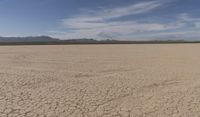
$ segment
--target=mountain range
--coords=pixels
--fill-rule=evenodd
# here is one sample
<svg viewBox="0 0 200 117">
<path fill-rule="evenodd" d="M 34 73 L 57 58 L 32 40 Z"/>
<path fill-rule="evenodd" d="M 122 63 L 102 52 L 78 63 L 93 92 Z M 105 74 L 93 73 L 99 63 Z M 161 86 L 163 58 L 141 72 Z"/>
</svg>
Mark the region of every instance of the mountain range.
<svg viewBox="0 0 200 117">
<path fill-rule="evenodd" d="M 32 36 L 28 37 L 0 37 L 0 45 L 47 45 L 64 44 L 137 44 L 160 43 L 200 43 L 200 41 L 194 41 L 176 40 L 157 40 L 139 41 L 133 41 L 123 40 L 125 41 L 119 40 L 109 40 L 111 39 L 104 40 L 86 39 L 87 38 L 77 39 L 72 39 L 62 40 L 57 38 L 53 38 L 48 36 Z"/>
<path fill-rule="evenodd" d="M 4 42 L 6 43 L 13 42 L 11 43 L 18 42 L 52 42 L 61 41 L 58 39 L 47 36 L 38 36 L 36 37 L 0 37 L 0 42 Z"/>
</svg>

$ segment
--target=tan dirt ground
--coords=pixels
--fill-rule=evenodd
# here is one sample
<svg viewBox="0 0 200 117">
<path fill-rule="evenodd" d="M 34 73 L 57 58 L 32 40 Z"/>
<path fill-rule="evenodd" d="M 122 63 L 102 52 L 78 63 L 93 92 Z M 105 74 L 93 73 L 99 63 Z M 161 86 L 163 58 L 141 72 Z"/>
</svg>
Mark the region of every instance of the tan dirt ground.
<svg viewBox="0 0 200 117">
<path fill-rule="evenodd" d="M 141 45 L 76 45 L 42 46 L 0 46 L 0 117 L 200 117 L 200 111 L 200 44 L 145 44 Z"/>
</svg>

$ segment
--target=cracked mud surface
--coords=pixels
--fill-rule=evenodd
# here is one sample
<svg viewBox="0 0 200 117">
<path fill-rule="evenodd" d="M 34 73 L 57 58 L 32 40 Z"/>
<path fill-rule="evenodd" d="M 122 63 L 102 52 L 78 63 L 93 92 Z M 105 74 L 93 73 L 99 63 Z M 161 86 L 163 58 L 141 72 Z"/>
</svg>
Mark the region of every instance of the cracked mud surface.
<svg viewBox="0 0 200 117">
<path fill-rule="evenodd" d="M 200 117 L 200 56 L 199 52 L 200 48 L 200 44 L 163 44 L 147 45 L 79 45 L 55 46 L 0 46 L 0 117 Z"/>
</svg>

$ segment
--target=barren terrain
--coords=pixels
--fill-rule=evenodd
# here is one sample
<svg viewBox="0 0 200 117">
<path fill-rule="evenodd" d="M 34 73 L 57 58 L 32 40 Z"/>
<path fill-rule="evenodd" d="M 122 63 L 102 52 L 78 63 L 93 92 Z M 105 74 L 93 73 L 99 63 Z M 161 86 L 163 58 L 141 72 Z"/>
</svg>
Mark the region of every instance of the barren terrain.
<svg viewBox="0 0 200 117">
<path fill-rule="evenodd" d="M 141 45 L 89 45 L 31 46 L 0 46 L 0 117 L 200 117 L 200 56 L 199 52 L 200 48 L 200 44 L 143 44 Z"/>
</svg>

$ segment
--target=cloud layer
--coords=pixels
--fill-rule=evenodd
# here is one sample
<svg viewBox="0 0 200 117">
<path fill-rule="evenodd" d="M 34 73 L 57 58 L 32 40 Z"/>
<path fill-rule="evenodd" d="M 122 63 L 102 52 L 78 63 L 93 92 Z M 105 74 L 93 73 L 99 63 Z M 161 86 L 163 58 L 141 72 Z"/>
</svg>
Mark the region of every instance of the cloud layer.
<svg viewBox="0 0 200 117">
<path fill-rule="evenodd" d="M 132 18 L 133 19 L 119 20 L 124 17 L 130 16 L 134 17 L 134 16 L 148 13 L 158 9 L 168 3 L 161 1 L 147 1 L 145 2 L 141 2 L 127 6 L 107 9 L 103 8 L 96 10 L 88 10 L 88 12 L 81 13 L 77 15 L 70 18 L 62 19 L 60 25 L 64 27 L 64 31 L 51 31 L 51 35 L 55 37 L 65 38 L 89 38 L 104 39 L 108 38 L 115 39 L 132 39 L 136 40 L 143 39 L 169 38 L 172 37 L 180 38 L 184 38 L 191 33 L 196 35 L 194 36 L 198 38 L 197 29 L 200 29 L 200 19 L 191 17 L 186 13 L 181 14 L 177 16 L 173 22 L 158 23 L 159 21 L 150 22 L 147 20 L 142 22 L 139 20 Z M 184 30 L 190 28 L 190 30 Z"/>
</svg>

